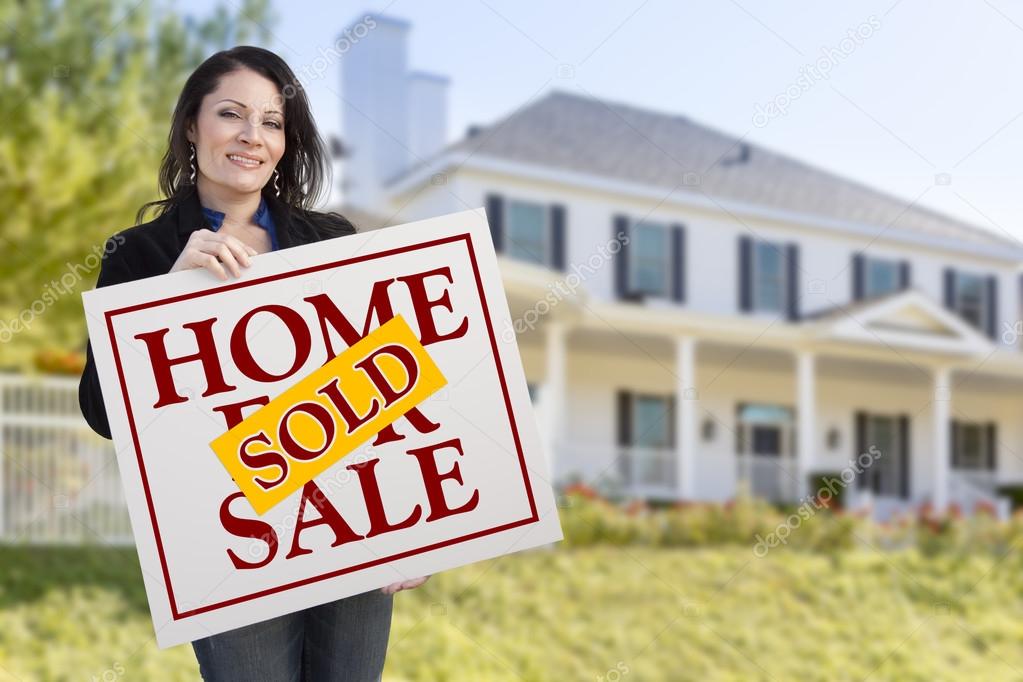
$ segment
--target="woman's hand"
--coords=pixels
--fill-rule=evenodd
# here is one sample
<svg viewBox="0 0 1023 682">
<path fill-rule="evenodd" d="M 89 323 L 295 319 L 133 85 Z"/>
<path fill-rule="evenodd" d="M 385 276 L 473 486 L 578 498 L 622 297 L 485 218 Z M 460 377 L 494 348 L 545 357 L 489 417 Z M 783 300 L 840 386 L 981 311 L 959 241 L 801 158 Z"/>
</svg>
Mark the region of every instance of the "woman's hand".
<svg viewBox="0 0 1023 682">
<path fill-rule="evenodd" d="M 251 263 L 250 256 L 257 255 L 257 251 L 234 237 L 205 229 L 201 229 L 193 232 L 181 253 L 169 272 L 173 272 L 200 267 L 207 269 L 221 280 L 228 280 L 227 270 L 236 278 L 241 276 L 241 267 L 249 267 Z"/>
<path fill-rule="evenodd" d="M 393 594 L 400 591 L 408 589 L 413 589 L 422 585 L 428 580 L 430 576 L 427 576 L 394 583 L 382 588 L 381 591 L 386 594 Z"/>
</svg>

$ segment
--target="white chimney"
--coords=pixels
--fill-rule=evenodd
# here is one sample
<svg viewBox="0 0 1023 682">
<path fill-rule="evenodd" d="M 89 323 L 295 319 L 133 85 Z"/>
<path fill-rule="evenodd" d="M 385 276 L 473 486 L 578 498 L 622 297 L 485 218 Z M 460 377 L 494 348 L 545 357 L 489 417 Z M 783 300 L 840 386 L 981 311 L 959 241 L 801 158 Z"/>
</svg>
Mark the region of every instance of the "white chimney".
<svg viewBox="0 0 1023 682">
<path fill-rule="evenodd" d="M 347 28 L 342 35 L 350 36 L 351 46 L 342 56 L 341 82 L 342 104 L 342 142 L 348 151 L 344 164 L 344 203 L 370 211 L 381 209 L 384 184 L 442 147 L 446 137 L 447 114 L 446 93 L 448 80 L 443 77 L 419 72 L 410 73 L 408 67 L 408 36 L 411 26 L 408 21 L 377 14 L 368 14 Z"/>
<path fill-rule="evenodd" d="M 447 94 L 449 79 L 444 76 L 417 71 L 409 74 L 409 103 L 410 119 L 409 123 L 411 163 L 416 165 L 428 159 L 442 148 L 447 138 Z"/>
<path fill-rule="evenodd" d="M 342 140 L 351 152 L 345 168 L 346 202 L 370 209 L 379 203 L 379 190 L 381 182 L 407 166 L 408 144 L 407 34 L 410 27 L 408 22 L 379 15 L 369 15 L 347 29 L 345 35 L 356 36 L 363 34 L 342 57 Z M 369 29 L 357 30 L 360 25 Z"/>
</svg>

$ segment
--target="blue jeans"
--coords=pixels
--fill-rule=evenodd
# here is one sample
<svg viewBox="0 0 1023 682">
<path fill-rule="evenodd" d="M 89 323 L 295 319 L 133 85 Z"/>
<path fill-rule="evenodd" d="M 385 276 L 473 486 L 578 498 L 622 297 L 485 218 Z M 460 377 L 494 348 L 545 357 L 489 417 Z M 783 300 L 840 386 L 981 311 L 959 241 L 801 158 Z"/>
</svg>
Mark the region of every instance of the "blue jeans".
<svg viewBox="0 0 1023 682">
<path fill-rule="evenodd" d="M 374 590 L 194 641 L 192 645 L 199 663 L 202 678 L 208 682 L 329 682 L 338 681 L 367 682 L 381 679 L 390 631 L 393 596 Z"/>
</svg>

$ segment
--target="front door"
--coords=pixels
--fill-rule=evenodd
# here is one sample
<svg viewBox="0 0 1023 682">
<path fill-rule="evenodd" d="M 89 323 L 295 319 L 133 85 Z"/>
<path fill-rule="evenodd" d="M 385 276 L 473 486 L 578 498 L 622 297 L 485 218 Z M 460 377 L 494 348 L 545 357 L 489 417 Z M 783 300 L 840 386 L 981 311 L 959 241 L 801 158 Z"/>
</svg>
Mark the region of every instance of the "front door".
<svg viewBox="0 0 1023 682">
<path fill-rule="evenodd" d="M 763 404 L 740 404 L 738 410 L 738 441 L 737 445 L 738 479 L 745 484 L 752 495 L 775 502 L 794 500 L 798 481 L 795 469 L 792 443 L 793 439 L 793 421 L 791 409 L 783 406 Z"/>
<path fill-rule="evenodd" d="M 857 413 L 858 466 L 861 470 L 858 477 L 860 490 L 870 490 L 875 495 L 882 498 L 909 499 L 909 420 L 907 416 L 884 415 Z"/>
</svg>

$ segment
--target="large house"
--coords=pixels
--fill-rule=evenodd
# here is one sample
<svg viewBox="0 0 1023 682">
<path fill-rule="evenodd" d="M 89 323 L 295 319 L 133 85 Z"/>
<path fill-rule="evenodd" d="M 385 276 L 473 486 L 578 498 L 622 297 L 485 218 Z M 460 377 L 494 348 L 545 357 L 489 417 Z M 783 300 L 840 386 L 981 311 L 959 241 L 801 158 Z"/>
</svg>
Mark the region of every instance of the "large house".
<svg viewBox="0 0 1023 682">
<path fill-rule="evenodd" d="M 848 505 L 872 504 L 878 514 L 929 504 L 940 511 L 955 503 L 968 511 L 981 502 L 1007 509 L 1003 489 L 1023 485 L 1023 372 L 1020 329 L 1022 243 L 962 222 L 677 116 L 555 89 L 535 98 L 493 124 L 475 127 L 451 145 L 444 142 L 446 78 L 406 70 L 408 23 L 378 16 L 378 25 L 344 61 L 344 136 L 353 153 L 346 166 L 346 203 L 401 222 L 485 206 L 501 265 L 519 344 L 556 483 L 578 480 L 649 499 L 726 500 L 744 488 L 773 500 L 795 502 L 819 488 L 822 475 L 839 482 Z"/>
</svg>

